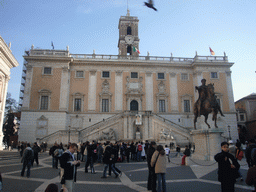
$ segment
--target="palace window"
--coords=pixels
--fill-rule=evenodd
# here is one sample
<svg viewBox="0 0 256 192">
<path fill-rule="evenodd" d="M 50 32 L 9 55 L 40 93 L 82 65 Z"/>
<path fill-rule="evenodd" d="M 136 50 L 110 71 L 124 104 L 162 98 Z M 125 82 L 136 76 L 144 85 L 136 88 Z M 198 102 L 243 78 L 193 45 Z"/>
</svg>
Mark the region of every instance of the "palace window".
<svg viewBox="0 0 256 192">
<path fill-rule="evenodd" d="M 244 114 L 240 114 L 240 121 L 245 121 Z"/>
<path fill-rule="evenodd" d="M 217 79 L 218 77 L 218 76 L 217 72 L 211 72 L 211 79 Z"/>
<path fill-rule="evenodd" d="M 44 67 L 43 74 L 46 75 L 51 75 L 52 73 L 52 68 L 50 67 Z"/>
<path fill-rule="evenodd" d="M 74 112 L 82 112 L 83 110 L 84 94 L 77 92 L 73 94 L 72 93 L 72 97 L 73 107 L 72 107 Z"/>
<path fill-rule="evenodd" d="M 48 110 L 48 99 L 49 101 L 48 96 L 41 96 L 41 102 L 40 109 L 43 110 Z"/>
<path fill-rule="evenodd" d="M 105 78 L 109 78 L 110 76 L 110 72 L 108 71 L 103 71 L 102 73 L 102 77 Z"/>
<path fill-rule="evenodd" d="M 165 100 L 159 100 L 159 112 L 166 112 L 165 107 Z"/>
<path fill-rule="evenodd" d="M 131 45 L 128 45 L 127 48 L 127 54 L 132 55 L 132 49 Z"/>
<path fill-rule="evenodd" d="M 165 79 L 164 73 L 158 73 L 158 79 Z"/>
<path fill-rule="evenodd" d="M 138 78 L 138 73 L 136 72 L 131 72 L 131 78 Z"/>
<path fill-rule="evenodd" d="M 39 105 L 39 109 L 42 110 L 49 110 L 50 106 L 51 91 L 50 91 L 46 89 L 43 89 L 38 92 L 39 94 L 39 102 L 40 100 Z"/>
<path fill-rule="evenodd" d="M 102 99 L 102 112 L 109 112 L 109 99 Z"/>
<path fill-rule="evenodd" d="M 84 76 L 84 71 L 76 71 L 76 77 L 79 78 L 83 78 Z"/>
<path fill-rule="evenodd" d="M 74 111 L 81 111 L 81 98 L 76 98 L 74 102 L 75 102 L 74 105 Z"/>
<path fill-rule="evenodd" d="M 184 100 L 184 112 L 190 112 L 190 100 Z"/>
<path fill-rule="evenodd" d="M 187 81 L 188 79 L 188 74 L 186 73 L 181 73 L 181 80 Z"/>
</svg>

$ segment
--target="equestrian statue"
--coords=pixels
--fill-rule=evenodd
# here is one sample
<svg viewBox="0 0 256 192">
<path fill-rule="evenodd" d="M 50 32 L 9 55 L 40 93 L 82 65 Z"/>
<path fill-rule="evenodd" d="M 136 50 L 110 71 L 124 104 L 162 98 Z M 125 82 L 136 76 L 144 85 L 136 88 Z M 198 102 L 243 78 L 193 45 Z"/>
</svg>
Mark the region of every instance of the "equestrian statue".
<svg viewBox="0 0 256 192">
<path fill-rule="evenodd" d="M 194 127 L 196 130 L 196 126 L 197 118 L 201 116 L 202 115 L 204 115 L 205 119 L 205 123 L 209 126 L 207 127 L 210 128 L 210 126 L 207 122 L 208 116 L 212 111 L 213 113 L 212 121 L 216 122 L 215 123 L 215 127 L 218 128 L 217 123 L 217 115 L 219 111 L 222 117 L 223 116 L 225 115 L 221 111 L 219 103 L 217 101 L 216 96 L 214 90 L 214 84 L 209 83 L 211 84 L 206 85 L 206 80 L 204 79 L 201 80 L 202 85 L 198 87 L 198 86 L 195 87 L 196 91 L 197 89 L 199 93 L 199 97 L 197 101 L 195 102 L 194 107 Z"/>
</svg>

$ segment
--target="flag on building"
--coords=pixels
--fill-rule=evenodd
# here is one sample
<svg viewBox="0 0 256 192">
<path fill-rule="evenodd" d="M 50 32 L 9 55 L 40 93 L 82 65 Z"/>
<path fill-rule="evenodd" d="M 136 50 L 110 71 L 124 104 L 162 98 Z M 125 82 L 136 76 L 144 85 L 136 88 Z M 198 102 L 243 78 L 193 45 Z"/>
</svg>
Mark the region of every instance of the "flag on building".
<svg viewBox="0 0 256 192">
<path fill-rule="evenodd" d="M 215 55 L 215 52 L 209 47 L 211 55 Z"/>
<path fill-rule="evenodd" d="M 138 52 L 140 55 L 140 51 L 134 46 L 133 47 L 133 52 Z"/>
<path fill-rule="evenodd" d="M 52 41 L 51 44 L 53 50 L 54 48 L 53 42 Z"/>
</svg>

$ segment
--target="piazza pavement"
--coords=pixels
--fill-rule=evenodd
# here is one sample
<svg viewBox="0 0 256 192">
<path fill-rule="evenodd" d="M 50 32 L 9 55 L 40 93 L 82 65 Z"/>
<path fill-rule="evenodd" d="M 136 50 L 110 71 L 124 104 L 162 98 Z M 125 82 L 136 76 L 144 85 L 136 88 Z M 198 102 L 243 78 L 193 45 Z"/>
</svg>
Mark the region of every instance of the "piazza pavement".
<svg viewBox="0 0 256 192">
<path fill-rule="evenodd" d="M 19 176 L 22 168 L 21 159 L 17 150 L 10 151 L 4 150 L 0 152 L 0 170 L 3 180 L 3 192 L 44 192 L 48 184 L 55 183 L 61 188 L 59 177 L 59 170 L 51 167 L 52 158 L 47 151 L 39 154 L 39 166 L 34 165 L 31 169 L 31 174 L 30 178 Z M 115 164 L 122 172 L 122 176 L 117 178 L 113 175 L 105 179 L 101 179 L 103 172 L 103 164 L 95 164 L 96 174 L 86 173 L 84 171 L 84 161 L 79 168 L 78 166 L 77 180 L 74 192 L 146 192 L 148 172 L 147 163 L 145 162 L 136 162 L 130 161 L 130 163 L 124 162 Z M 217 163 L 214 161 L 190 160 L 188 166 L 181 166 L 181 157 L 172 157 L 170 163 L 167 164 L 167 171 L 166 175 L 167 189 L 168 192 L 216 192 L 220 191 L 220 183 L 217 179 Z M 253 190 L 253 187 L 247 186 L 244 181 L 237 181 L 235 187 L 235 192 L 249 192 Z M 241 162 L 241 172 L 245 180 L 248 168 L 244 157 Z M 173 151 L 170 156 L 174 156 L 175 152 Z"/>
</svg>

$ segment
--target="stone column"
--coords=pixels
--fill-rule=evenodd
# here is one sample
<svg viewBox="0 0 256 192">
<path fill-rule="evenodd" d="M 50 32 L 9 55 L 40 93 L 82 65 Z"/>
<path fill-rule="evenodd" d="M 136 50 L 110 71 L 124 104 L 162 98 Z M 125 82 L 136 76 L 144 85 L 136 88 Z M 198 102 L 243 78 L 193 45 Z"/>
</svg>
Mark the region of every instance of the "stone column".
<svg viewBox="0 0 256 192">
<path fill-rule="evenodd" d="M 146 140 L 149 138 L 149 126 L 148 128 L 149 124 L 148 120 L 149 122 L 148 116 L 149 115 L 145 114 L 143 119 L 144 121 L 144 125 L 143 126 L 144 128 L 143 139 Z"/>
<path fill-rule="evenodd" d="M 33 67 L 31 65 L 27 65 L 26 81 L 25 84 L 24 93 L 22 105 L 22 110 L 27 110 L 29 109 L 30 101 L 31 88 L 32 84 L 33 71 Z"/>
<path fill-rule="evenodd" d="M 230 112 L 236 112 L 235 107 L 233 93 L 233 91 L 231 79 L 231 71 L 226 71 L 226 83 L 228 96 L 229 102 L 229 108 Z"/>
<path fill-rule="evenodd" d="M 205 160 L 210 161 L 214 160 L 214 156 L 218 153 L 220 152 L 221 144 L 221 135 L 224 131 L 223 130 L 218 128 L 218 129 L 198 130 L 193 130 L 192 133 L 193 141 L 195 144 L 195 152 L 192 156 L 192 159 Z"/>
<path fill-rule="evenodd" d="M 3 98 L 2 103 L 2 105 L 0 111 L 0 128 L 1 126 L 0 133 L 0 150 L 3 150 L 3 137 L 4 137 L 2 129 L 3 125 L 4 113 L 5 108 L 4 108 L 6 103 L 6 99 L 7 93 L 8 83 L 10 79 L 10 77 L 8 76 L 4 76 L 6 77 L 2 79 L 2 94 L 3 92 L 2 100 Z"/>
<path fill-rule="evenodd" d="M 127 133 L 128 128 L 128 124 L 127 121 L 128 123 L 128 118 L 127 117 L 129 116 L 123 116 L 123 120 L 124 134 L 124 139 L 127 139 L 128 137 L 128 131 Z"/>
<path fill-rule="evenodd" d="M 61 79 L 60 95 L 60 99 L 59 110 L 62 111 L 66 111 L 68 110 L 68 106 L 69 90 L 70 81 L 69 76 L 69 67 L 63 67 L 63 69 Z"/>
<path fill-rule="evenodd" d="M 171 111 L 174 112 L 178 112 L 179 110 L 178 94 L 177 81 L 177 77 L 176 73 L 170 73 L 170 95 Z"/>
<path fill-rule="evenodd" d="M 146 110 L 149 111 L 153 111 L 154 107 L 153 106 L 154 101 L 153 103 L 153 79 L 152 72 L 146 72 L 145 84 L 146 100 Z"/>
<path fill-rule="evenodd" d="M 97 71 L 95 70 L 91 70 L 89 74 L 89 85 L 88 102 L 88 111 L 95 111 L 96 109 L 96 97 L 97 99 L 96 95 L 97 79 Z"/>
<path fill-rule="evenodd" d="M 123 109 L 123 80 L 122 71 L 116 71 L 115 80 L 115 111 L 117 111 L 121 112 Z"/>
</svg>

